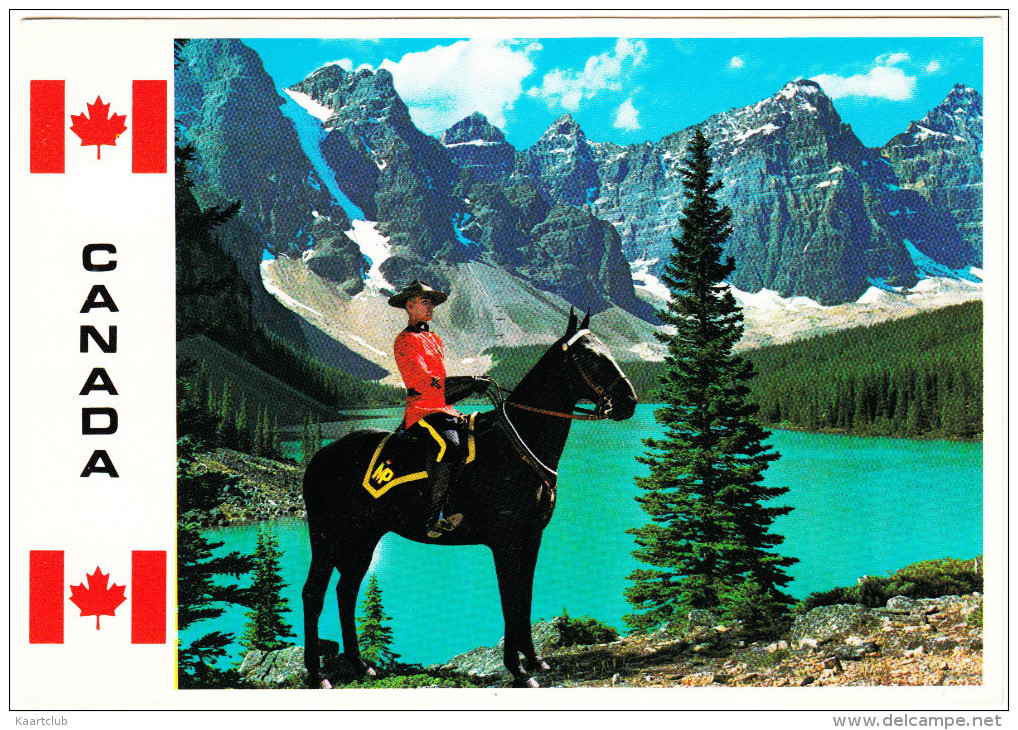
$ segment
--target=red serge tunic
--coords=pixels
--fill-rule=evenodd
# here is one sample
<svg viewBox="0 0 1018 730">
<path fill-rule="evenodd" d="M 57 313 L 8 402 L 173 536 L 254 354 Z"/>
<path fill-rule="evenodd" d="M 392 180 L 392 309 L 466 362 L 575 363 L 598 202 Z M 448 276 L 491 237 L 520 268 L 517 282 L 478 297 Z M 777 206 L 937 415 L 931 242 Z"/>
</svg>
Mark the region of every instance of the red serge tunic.
<svg viewBox="0 0 1018 730">
<path fill-rule="evenodd" d="M 443 412 L 453 415 L 460 415 L 457 410 L 445 403 L 445 383 L 444 348 L 441 338 L 435 333 L 430 331 L 426 323 L 421 322 L 404 330 L 397 335 L 394 345 L 394 352 L 396 363 L 408 392 L 405 414 L 405 426 L 409 427 L 428 414 L 436 412 Z"/>
</svg>

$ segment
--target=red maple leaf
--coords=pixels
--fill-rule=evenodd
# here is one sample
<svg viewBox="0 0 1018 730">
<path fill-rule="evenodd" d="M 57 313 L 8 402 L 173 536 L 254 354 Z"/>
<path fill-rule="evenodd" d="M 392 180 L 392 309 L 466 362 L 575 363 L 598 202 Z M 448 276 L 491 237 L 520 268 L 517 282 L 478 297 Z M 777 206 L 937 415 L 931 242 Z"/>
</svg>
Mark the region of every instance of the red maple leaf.
<svg viewBox="0 0 1018 730">
<path fill-rule="evenodd" d="M 70 586 L 71 594 L 70 600 L 80 609 L 80 616 L 94 615 L 96 619 L 96 629 L 100 630 L 99 617 L 103 615 L 114 616 L 116 608 L 120 606 L 126 599 L 125 594 L 125 586 L 114 584 L 107 588 L 109 574 L 103 574 L 98 566 L 93 574 L 87 574 L 88 588 L 80 583 L 76 586 Z"/>
<path fill-rule="evenodd" d="M 101 159 L 101 145 L 116 146 L 116 140 L 127 128 L 124 122 L 126 116 L 117 114 L 109 115 L 110 104 L 104 104 L 98 95 L 94 104 L 87 104 L 87 114 L 71 115 L 72 124 L 70 128 L 81 140 L 81 146 L 97 145 L 97 159 Z"/>
</svg>

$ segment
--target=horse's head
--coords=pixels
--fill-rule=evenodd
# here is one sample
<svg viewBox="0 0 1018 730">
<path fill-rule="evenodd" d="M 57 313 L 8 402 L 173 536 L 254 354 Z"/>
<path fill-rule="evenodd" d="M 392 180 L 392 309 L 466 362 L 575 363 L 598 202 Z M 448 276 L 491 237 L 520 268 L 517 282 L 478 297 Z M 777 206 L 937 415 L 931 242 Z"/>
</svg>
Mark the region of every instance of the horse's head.
<svg viewBox="0 0 1018 730">
<path fill-rule="evenodd" d="M 637 398 L 634 388 L 604 343 L 588 329 L 590 318 L 589 310 L 582 322 L 578 324 L 578 317 L 571 311 L 566 334 L 551 348 L 560 350 L 565 361 L 569 385 L 576 398 L 593 401 L 599 414 L 617 421 L 629 419 L 634 414 Z"/>
</svg>

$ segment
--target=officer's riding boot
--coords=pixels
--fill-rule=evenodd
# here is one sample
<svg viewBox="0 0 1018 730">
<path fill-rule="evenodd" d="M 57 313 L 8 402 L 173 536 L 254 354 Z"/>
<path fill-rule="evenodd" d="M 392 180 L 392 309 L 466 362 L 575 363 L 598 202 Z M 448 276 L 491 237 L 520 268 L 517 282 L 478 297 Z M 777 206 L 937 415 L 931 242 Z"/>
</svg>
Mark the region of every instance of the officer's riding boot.
<svg viewBox="0 0 1018 730">
<path fill-rule="evenodd" d="M 446 499 L 456 466 L 449 460 L 438 462 L 429 457 L 428 470 L 430 478 L 432 491 L 428 522 L 426 526 L 428 537 L 433 539 L 453 530 L 459 525 L 463 518 L 461 513 L 450 514 Z"/>
</svg>

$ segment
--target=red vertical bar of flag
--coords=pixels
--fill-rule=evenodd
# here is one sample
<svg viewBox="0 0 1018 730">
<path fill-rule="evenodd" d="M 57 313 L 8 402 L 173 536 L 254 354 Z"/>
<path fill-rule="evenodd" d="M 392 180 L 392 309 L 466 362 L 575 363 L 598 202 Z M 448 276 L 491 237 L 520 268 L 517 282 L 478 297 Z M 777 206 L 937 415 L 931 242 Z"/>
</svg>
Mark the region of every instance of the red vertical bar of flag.
<svg viewBox="0 0 1018 730">
<path fill-rule="evenodd" d="M 32 550 L 30 554 L 29 579 L 29 644 L 62 644 L 64 623 L 64 551 Z"/>
<path fill-rule="evenodd" d="M 131 642 L 135 644 L 161 644 L 166 642 L 166 551 L 132 551 L 131 614 Z"/>
<path fill-rule="evenodd" d="M 30 173 L 65 173 L 65 135 L 64 122 L 65 82 L 61 80 L 31 80 L 30 85 Z"/>
<path fill-rule="evenodd" d="M 165 173 L 167 169 L 167 82 L 163 80 L 134 80 L 132 87 L 132 173 Z"/>
</svg>

